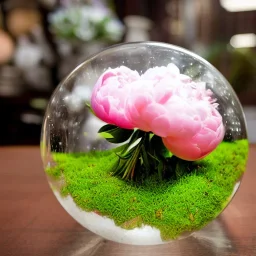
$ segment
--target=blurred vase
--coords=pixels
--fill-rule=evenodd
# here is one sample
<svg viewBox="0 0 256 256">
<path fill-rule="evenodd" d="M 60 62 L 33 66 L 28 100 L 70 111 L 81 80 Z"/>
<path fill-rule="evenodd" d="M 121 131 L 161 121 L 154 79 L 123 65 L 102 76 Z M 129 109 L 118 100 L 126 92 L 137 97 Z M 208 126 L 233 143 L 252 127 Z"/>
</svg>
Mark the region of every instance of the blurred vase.
<svg viewBox="0 0 256 256">
<path fill-rule="evenodd" d="M 131 15 L 126 17 L 125 17 L 124 21 L 127 27 L 127 31 L 125 39 L 126 42 L 145 41 L 151 40 L 150 39 L 150 37 L 149 32 L 152 27 L 153 24 L 152 21 L 147 18 L 142 16 Z"/>
</svg>

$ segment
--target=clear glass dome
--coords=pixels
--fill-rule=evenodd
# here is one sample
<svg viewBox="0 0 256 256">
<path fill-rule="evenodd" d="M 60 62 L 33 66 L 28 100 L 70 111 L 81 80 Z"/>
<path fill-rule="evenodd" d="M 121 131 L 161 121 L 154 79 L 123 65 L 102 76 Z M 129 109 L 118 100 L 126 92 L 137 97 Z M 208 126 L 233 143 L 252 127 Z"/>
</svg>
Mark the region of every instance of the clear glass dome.
<svg viewBox="0 0 256 256">
<path fill-rule="evenodd" d="M 58 200 L 67 212 L 84 227 L 105 238 L 113 241 L 130 244 L 145 245 L 160 244 L 182 238 L 203 227 L 219 215 L 231 200 L 239 185 L 243 173 L 246 167 L 248 145 L 245 120 L 242 108 L 232 88 L 222 75 L 209 63 L 194 53 L 179 47 L 167 44 L 154 42 L 141 42 L 117 45 L 107 49 L 91 57 L 79 66 L 57 87 L 50 100 L 43 123 L 41 141 L 41 153 L 46 174 L 52 189 Z M 136 165 L 137 173 L 142 173 L 146 167 L 147 175 L 141 174 L 141 180 L 132 180 L 132 173 L 127 180 L 115 174 L 113 167 L 120 159 L 117 149 L 125 146 L 122 140 L 112 144 L 113 133 L 107 131 L 108 138 L 101 128 L 106 124 L 106 118 L 99 118 L 97 114 L 103 103 L 98 101 L 98 108 L 93 108 L 94 114 L 90 108 L 95 86 L 105 72 L 125 66 L 129 69 L 138 72 L 139 77 L 146 77 L 146 71 L 153 70 L 154 76 L 161 76 L 161 70 L 155 67 L 166 67 L 170 64 L 183 75 L 180 80 L 189 78 L 193 81 L 192 95 L 195 87 L 203 84 L 207 87 L 203 93 L 205 97 L 210 97 L 210 102 L 205 103 L 217 110 L 223 126 L 223 135 L 214 148 L 206 154 L 196 158 L 181 157 L 185 147 L 188 155 L 192 152 L 184 139 L 192 128 L 180 129 L 179 134 L 183 132 L 182 145 L 179 149 L 165 138 L 165 125 L 151 130 L 145 128 L 143 135 L 151 134 L 160 139 L 150 150 L 144 150 L 150 162 L 148 171 L 147 163 L 142 152 L 138 159 L 142 170 Z M 166 118 L 175 114 L 182 124 L 190 118 L 189 106 L 175 108 L 176 105 L 183 106 L 181 100 L 183 93 L 175 91 L 181 97 L 174 107 L 177 113 L 169 112 Z M 170 154 L 156 160 L 152 152 L 157 152 L 161 138 Z M 210 119 L 206 122 L 201 121 L 200 130 L 208 125 L 217 129 Z M 200 145 L 209 146 L 212 142 L 202 139 Z M 137 90 L 128 95 L 133 101 Z M 203 106 L 199 112 L 202 119 L 205 109 Z M 140 126 L 133 125 L 132 131 L 136 131 Z M 122 136 L 128 127 L 121 127 Z M 139 117 L 136 124 L 140 124 L 144 119 Z M 108 97 L 112 93 L 110 89 L 104 96 Z M 147 78 L 155 81 L 149 73 Z M 121 99 L 126 99 L 125 92 Z M 155 169 L 151 166 L 159 164 Z M 134 116 L 131 110 L 129 116 Z M 197 116 L 193 121 L 199 121 Z M 196 103 L 201 96 L 197 96 Z M 163 176 L 159 175 L 159 168 Z M 148 141 L 152 142 L 150 135 Z M 186 117 L 182 111 L 186 111 Z"/>
</svg>

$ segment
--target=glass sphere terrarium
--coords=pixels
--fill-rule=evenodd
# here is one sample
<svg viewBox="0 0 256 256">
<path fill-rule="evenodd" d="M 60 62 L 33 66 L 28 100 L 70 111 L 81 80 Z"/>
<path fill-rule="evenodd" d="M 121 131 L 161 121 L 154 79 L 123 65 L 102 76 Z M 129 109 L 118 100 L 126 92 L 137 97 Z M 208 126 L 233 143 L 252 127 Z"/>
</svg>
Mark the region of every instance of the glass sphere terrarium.
<svg viewBox="0 0 256 256">
<path fill-rule="evenodd" d="M 48 105 L 43 125 L 41 141 L 41 152 L 45 170 L 51 187 L 59 202 L 72 217 L 87 229 L 107 239 L 121 243 L 141 245 L 153 245 L 165 243 L 185 237 L 205 226 L 219 215 L 231 200 L 237 190 L 246 167 L 248 148 L 245 120 L 241 106 L 232 88 L 221 74 L 205 60 L 190 51 L 168 44 L 153 42 L 141 42 L 117 45 L 104 50 L 88 59 L 73 71 L 56 89 Z"/>
</svg>

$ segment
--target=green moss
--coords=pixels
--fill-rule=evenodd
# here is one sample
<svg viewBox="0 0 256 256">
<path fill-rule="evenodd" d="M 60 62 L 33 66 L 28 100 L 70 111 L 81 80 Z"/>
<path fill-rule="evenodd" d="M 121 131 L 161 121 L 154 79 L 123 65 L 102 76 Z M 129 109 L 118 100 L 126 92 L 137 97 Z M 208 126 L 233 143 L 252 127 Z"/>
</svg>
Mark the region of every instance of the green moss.
<svg viewBox="0 0 256 256">
<path fill-rule="evenodd" d="M 143 224 L 152 226 L 159 229 L 164 240 L 173 239 L 185 232 L 199 229 L 212 220 L 222 211 L 227 204 L 232 193 L 235 184 L 239 179 L 245 170 L 248 151 L 248 140 L 240 140 L 235 142 L 222 142 L 215 151 L 202 160 L 194 162 L 197 166 L 191 173 L 180 176 L 177 180 L 165 181 L 160 181 L 157 175 L 147 178 L 142 185 L 136 184 L 132 182 L 128 182 L 111 175 L 111 167 L 115 162 L 118 159 L 113 150 L 102 152 L 95 152 L 84 154 L 70 154 L 58 153 L 54 154 L 54 160 L 58 164 L 54 167 L 46 169 L 47 174 L 53 178 L 62 181 L 61 192 L 63 196 L 70 195 L 78 206 L 85 211 L 93 211 L 97 213 L 108 217 L 114 220 L 116 224 L 124 228 L 129 229 L 141 226 Z"/>
</svg>

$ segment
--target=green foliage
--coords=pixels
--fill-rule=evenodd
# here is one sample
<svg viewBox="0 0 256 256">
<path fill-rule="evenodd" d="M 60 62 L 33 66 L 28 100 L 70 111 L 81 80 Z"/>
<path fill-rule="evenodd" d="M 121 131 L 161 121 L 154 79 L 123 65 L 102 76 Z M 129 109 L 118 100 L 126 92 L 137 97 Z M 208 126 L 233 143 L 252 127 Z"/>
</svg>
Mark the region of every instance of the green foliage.
<svg viewBox="0 0 256 256">
<path fill-rule="evenodd" d="M 115 42 L 120 40 L 124 32 L 124 28 L 121 22 L 117 18 L 112 11 L 106 9 L 104 10 L 95 6 L 85 4 L 79 5 L 69 6 L 65 8 L 60 8 L 55 11 L 49 15 L 50 30 L 57 38 L 62 39 L 68 40 L 72 42 L 94 42 L 98 41 L 111 42 Z"/>
<path fill-rule="evenodd" d="M 123 180 L 118 177 L 111 175 L 111 167 L 116 163 L 119 158 L 115 153 L 121 149 L 117 149 L 101 152 L 93 152 L 85 154 L 71 154 L 57 153 L 53 155 L 57 165 L 54 167 L 46 169 L 46 173 L 50 176 L 60 181 L 62 185 L 61 192 L 63 196 L 70 195 L 78 206 L 83 210 L 97 212 L 114 220 L 117 225 L 123 228 L 128 229 L 139 227 L 143 224 L 152 226 L 160 230 L 163 240 L 175 239 L 183 233 L 187 231 L 193 231 L 201 228 L 210 221 L 214 219 L 224 208 L 227 204 L 233 191 L 234 184 L 238 181 L 245 170 L 248 151 L 248 140 L 240 140 L 235 142 L 222 142 L 215 151 L 202 160 L 195 162 L 181 162 L 177 159 L 171 158 L 168 168 L 172 169 L 175 165 L 176 172 L 170 178 L 162 179 L 155 173 L 145 178 L 142 184 L 131 181 L 127 181 Z"/>
<path fill-rule="evenodd" d="M 133 129 L 123 129 L 117 126 L 109 124 L 107 124 L 100 128 L 100 129 L 98 132 L 100 135 L 108 141 L 112 143 L 121 143 L 127 141 L 130 137 L 134 131 Z"/>
<path fill-rule="evenodd" d="M 126 180 L 134 180 L 137 182 L 143 182 L 146 178 L 154 173 L 158 173 L 160 181 L 167 176 L 166 175 L 170 176 L 170 172 L 176 172 L 178 165 L 169 165 L 171 158 L 179 159 L 172 155 L 164 145 L 161 138 L 149 132 L 145 132 L 138 129 L 132 130 L 122 129 L 116 126 L 107 124 L 100 129 L 98 133 L 110 142 L 115 143 L 119 143 L 127 141 L 127 143 L 123 145 L 123 147 L 117 150 L 116 154 L 119 158 L 115 165 L 111 169 L 113 174 L 122 178 Z M 187 162 L 180 159 L 179 161 Z M 178 163 L 175 159 L 176 163 Z"/>
</svg>

